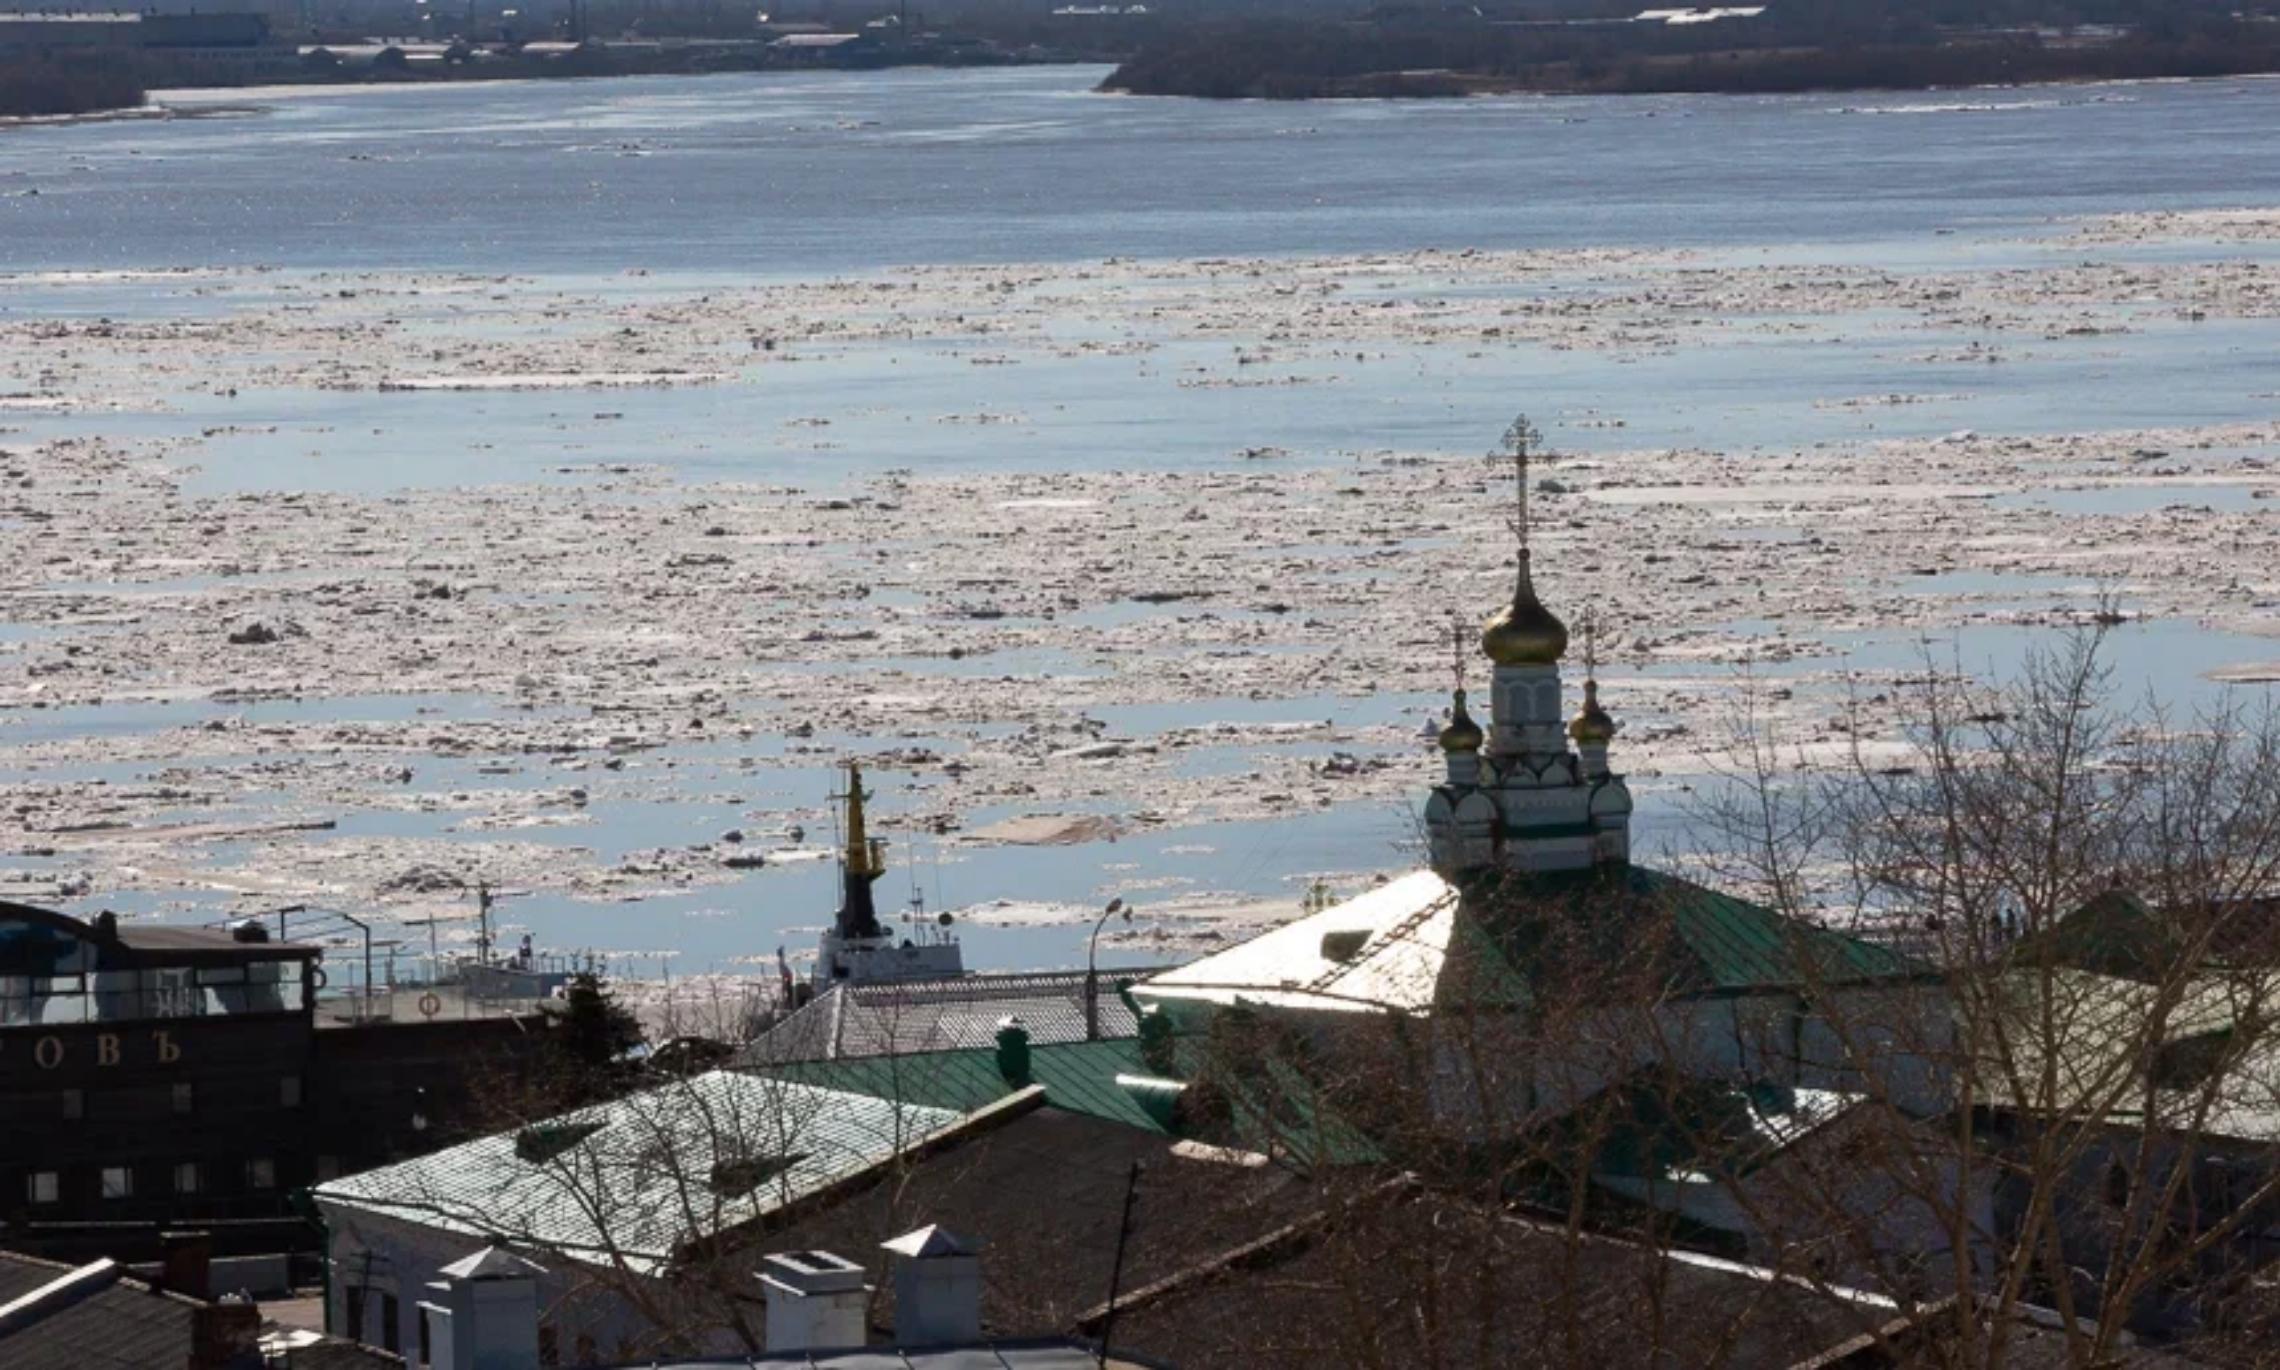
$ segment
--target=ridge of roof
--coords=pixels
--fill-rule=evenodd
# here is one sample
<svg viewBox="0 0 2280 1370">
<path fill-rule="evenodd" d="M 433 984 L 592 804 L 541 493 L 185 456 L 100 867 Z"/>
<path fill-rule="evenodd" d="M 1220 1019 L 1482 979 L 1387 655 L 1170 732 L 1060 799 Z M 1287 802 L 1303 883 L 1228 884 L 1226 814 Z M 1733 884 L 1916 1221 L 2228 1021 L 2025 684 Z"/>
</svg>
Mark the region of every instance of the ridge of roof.
<svg viewBox="0 0 2280 1370">
<path fill-rule="evenodd" d="M 1015 1094 L 1022 1086 L 1003 1077 L 994 1047 L 951 1047 L 928 1051 L 756 1064 L 745 1068 L 785 1079 L 926 1106 L 966 1111 Z M 1116 1037 L 1096 1041 L 1032 1044 L 1029 1059 L 1029 1083 L 1044 1090 L 1046 1103 L 1059 1109 L 1160 1133 L 1163 1127 L 1114 1081 L 1117 1075 L 1145 1069 L 1136 1037 Z"/>
<path fill-rule="evenodd" d="M 58 1277 L 0 1306 L 0 1338 L 21 1328 L 76 1304 L 117 1284 L 125 1273 L 122 1267 L 107 1257 L 81 1266 L 68 1269 Z"/>
</svg>

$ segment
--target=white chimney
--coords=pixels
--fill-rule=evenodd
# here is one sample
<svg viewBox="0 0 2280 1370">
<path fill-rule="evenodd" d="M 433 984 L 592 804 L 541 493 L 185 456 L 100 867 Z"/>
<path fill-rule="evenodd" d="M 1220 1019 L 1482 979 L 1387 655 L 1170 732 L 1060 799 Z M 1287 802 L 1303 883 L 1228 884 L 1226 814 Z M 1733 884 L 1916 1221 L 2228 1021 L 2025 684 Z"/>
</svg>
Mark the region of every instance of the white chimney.
<svg viewBox="0 0 2280 1370">
<path fill-rule="evenodd" d="M 444 1279 L 426 1286 L 438 1296 L 419 1305 L 428 1332 L 429 1370 L 536 1370 L 540 1367 L 536 1278 L 547 1273 L 544 1269 L 495 1245 L 439 1270 Z"/>
<path fill-rule="evenodd" d="M 929 1225 L 882 1244 L 895 1258 L 894 1284 L 896 1317 L 895 1342 L 903 1348 L 972 1343 L 980 1339 L 981 1278 L 978 1245 L 938 1225 Z"/>
<path fill-rule="evenodd" d="M 764 1258 L 761 1274 L 766 1298 L 766 1348 L 769 1353 L 805 1350 L 860 1347 L 867 1344 L 867 1308 L 869 1288 L 864 1282 L 864 1268 L 823 1250 L 771 1254 Z"/>
</svg>

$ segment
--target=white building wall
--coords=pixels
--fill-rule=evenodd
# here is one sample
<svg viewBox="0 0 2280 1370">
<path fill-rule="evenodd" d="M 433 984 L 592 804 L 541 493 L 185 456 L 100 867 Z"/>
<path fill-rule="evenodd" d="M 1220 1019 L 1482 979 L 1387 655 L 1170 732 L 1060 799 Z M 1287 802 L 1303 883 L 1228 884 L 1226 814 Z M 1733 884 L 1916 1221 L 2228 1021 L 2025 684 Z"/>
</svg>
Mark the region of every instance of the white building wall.
<svg viewBox="0 0 2280 1370">
<path fill-rule="evenodd" d="M 491 1244 L 478 1238 L 319 1201 L 326 1225 L 330 1280 L 327 1326 L 336 1334 L 346 1336 L 348 1288 L 359 1285 L 396 1295 L 398 1346 L 410 1367 L 418 1367 L 420 1301 L 435 1297 L 426 1287 L 440 1279 L 440 1268 L 474 1254 Z M 577 1366 L 581 1335 L 590 1339 L 601 1364 L 621 1363 L 655 1345 L 657 1331 L 640 1308 L 592 1270 L 539 1251 L 523 1252 L 549 1272 L 536 1283 L 541 1327 L 552 1325 L 561 1366 Z M 376 1322 L 381 1308 L 377 1292 L 367 1298 L 363 1343 L 374 1347 L 385 1344 Z M 742 1344 L 722 1330 L 703 1342 L 706 1354 L 731 1354 Z"/>
</svg>

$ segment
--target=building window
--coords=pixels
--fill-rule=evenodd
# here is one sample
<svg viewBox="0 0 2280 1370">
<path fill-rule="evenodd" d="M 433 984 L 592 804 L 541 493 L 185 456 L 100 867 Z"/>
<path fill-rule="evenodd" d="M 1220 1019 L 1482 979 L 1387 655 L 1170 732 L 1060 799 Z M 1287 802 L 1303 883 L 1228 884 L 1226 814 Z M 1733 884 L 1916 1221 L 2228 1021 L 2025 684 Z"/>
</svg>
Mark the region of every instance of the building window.
<svg viewBox="0 0 2280 1370">
<path fill-rule="evenodd" d="M 194 1105 L 194 1085 L 188 1082 L 177 1082 L 172 1087 L 172 1105 L 174 1113 L 178 1115 L 192 1113 Z"/>
<path fill-rule="evenodd" d="M 193 1195 L 200 1192 L 200 1169 L 196 1162 L 182 1162 L 174 1166 L 174 1182 L 175 1192 L 180 1195 Z"/>
<path fill-rule="evenodd" d="M 297 1075 L 287 1075 L 280 1078 L 280 1105 L 284 1108 L 291 1109 L 300 1107 L 302 1102 L 302 1079 Z"/>
<path fill-rule="evenodd" d="M 53 1171 L 38 1171 L 27 1175 L 27 1201 L 35 1205 L 54 1204 L 60 1200 L 60 1181 L 58 1173 Z"/>
<path fill-rule="evenodd" d="M 363 1287 L 351 1285 L 344 1290 L 344 1317 L 346 1336 L 348 1340 L 360 1343 L 364 1342 L 364 1327 L 367 1290 Z"/>
<path fill-rule="evenodd" d="M 383 1293 L 380 1298 L 380 1346 L 391 1353 L 400 1351 L 399 1308 L 396 1296 L 390 1293 Z"/>
<path fill-rule="evenodd" d="M 118 1200 L 131 1198 L 133 1194 L 133 1178 L 131 1169 L 126 1167 L 104 1167 L 101 1172 L 101 1197 L 106 1200 Z"/>
<path fill-rule="evenodd" d="M 67 1120 L 82 1120 L 85 1115 L 85 1098 L 83 1090 L 74 1088 L 62 1091 L 62 1117 Z"/>
<path fill-rule="evenodd" d="M 272 1159 L 263 1157 L 249 1159 L 246 1167 L 247 1183 L 249 1188 L 256 1190 L 270 1190 L 276 1187 L 275 1165 Z"/>
</svg>

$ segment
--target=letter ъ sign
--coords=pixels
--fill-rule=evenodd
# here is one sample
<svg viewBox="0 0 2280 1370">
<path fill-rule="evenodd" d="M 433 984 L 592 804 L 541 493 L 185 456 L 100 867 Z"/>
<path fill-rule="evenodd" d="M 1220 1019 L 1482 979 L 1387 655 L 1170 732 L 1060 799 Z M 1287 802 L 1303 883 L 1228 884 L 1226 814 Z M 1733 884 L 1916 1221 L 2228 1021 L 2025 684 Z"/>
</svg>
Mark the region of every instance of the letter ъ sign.
<svg viewBox="0 0 2280 1370">
<path fill-rule="evenodd" d="M 110 1068 L 122 1065 L 125 1053 L 125 1044 L 118 1033 L 101 1033 L 94 1036 L 90 1045 L 76 1047 L 61 1036 L 51 1035 L 38 1038 L 33 1047 L 32 1056 L 34 1064 L 43 1071 L 57 1070 L 77 1056 L 90 1060 L 97 1068 Z M 178 1063 L 183 1055 L 180 1046 L 173 1040 L 170 1029 L 156 1029 L 149 1032 L 149 1060 L 165 1066 Z"/>
</svg>

